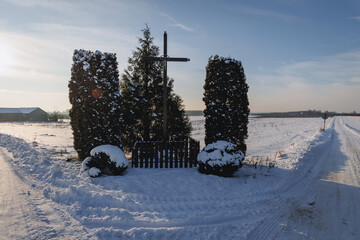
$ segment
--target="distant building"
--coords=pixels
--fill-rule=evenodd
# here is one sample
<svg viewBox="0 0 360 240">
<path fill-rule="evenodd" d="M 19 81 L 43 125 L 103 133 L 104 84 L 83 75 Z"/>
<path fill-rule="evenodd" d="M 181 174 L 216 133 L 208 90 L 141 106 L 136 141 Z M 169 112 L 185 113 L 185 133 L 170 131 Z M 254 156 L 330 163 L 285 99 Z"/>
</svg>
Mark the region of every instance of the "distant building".
<svg viewBox="0 0 360 240">
<path fill-rule="evenodd" d="M 37 107 L 32 107 L 34 108 L 0 108 L 0 122 L 7 121 L 30 121 L 35 122 L 48 121 L 48 113 Z"/>
</svg>

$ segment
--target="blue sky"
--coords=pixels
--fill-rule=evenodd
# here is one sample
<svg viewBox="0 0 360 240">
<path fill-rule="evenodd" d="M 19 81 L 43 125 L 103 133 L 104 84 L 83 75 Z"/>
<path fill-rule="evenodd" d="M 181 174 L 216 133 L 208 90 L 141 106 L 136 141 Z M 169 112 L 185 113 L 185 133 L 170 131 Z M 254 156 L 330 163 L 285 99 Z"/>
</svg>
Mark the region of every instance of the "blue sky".
<svg viewBox="0 0 360 240">
<path fill-rule="evenodd" d="M 71 107 L 68 101 L 68 84 L 74 49 L 98 50 L 117 53 L 120 75 L 127 66 L 127 60 L 138 44 L 137 40 L 145 24 L 149 25 L 156 44 L 162 49 L 162 35 L 165 30 L 168 34 L 168 55 L 175 57 L 187 57 L 192 60 L 187 63 L 168 63 L 168 75 L 175 79 L 175 92 L 181 96 L 187 110 L 204 109 L 202 98 L 206 64 L 210 56 L 217 54 L 242 61 L 249 86 L 250 108 L 252 112 L 284 111 L 313 109 L 343 112 L 360 111 L 360 1 L 356 0 L 333 1 L 311 0 L 271 0 L 205 1 L 201 0 L 183 1 L 145 1 L 139 0 L 127 1 L 105 0 L 0 0 L 0 107 L 38 106 L 48 111 L 63 110 Z"/>
</svg>

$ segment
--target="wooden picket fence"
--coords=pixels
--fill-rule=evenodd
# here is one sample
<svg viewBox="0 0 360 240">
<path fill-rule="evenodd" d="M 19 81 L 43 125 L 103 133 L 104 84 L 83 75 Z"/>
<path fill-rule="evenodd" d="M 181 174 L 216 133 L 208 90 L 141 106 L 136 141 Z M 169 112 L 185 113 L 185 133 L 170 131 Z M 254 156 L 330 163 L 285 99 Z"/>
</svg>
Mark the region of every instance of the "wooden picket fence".
<svg viewBox="0 0 360 240">
<path fill-rule="evenodd" d="M 132 150 L 132 167 L 139 168 L 184 168 L 193 167 L 197 166 L 197 156 L 200 150 L 200 142 L 190 138 L 183 141 L 170 141 L 166 142 L 160 141 L 136 141 Z"/>
</svg>

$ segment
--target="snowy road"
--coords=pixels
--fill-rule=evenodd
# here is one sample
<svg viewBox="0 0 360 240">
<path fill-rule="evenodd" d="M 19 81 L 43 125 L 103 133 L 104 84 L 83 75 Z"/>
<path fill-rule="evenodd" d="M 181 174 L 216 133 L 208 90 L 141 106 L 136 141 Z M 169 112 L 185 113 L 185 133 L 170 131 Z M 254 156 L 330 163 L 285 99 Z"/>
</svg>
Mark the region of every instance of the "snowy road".
<svg viewBox="0 0 360 240">
<path fill-rule="evenodd" d="M 360 130 L 347 123 L 349 119 L 345 118 L 335 118 L 334 122 L 327 131 L 331 136 L 331 140 L 321 149 L 312 153 L 317 162 L 310 166 L 309 174 L 303 179 L 297 179 L 289 185 L 292 189 L 296 190 L 296 194 L 283 193 L 286 196 L 284 202 L 280 203 L 275 211 L 269 213 L 267 219 L 263 221 L 260 225 L 253 230 L 249 237 L 254 237 L 258 239 L 351 239 L 360 239 L 360 230 L 357 225 L 360 221 L 360 207 L 357 206 L 360 198 Z M 261 230 L 266 228 L 266 232 Z"/>
<path fill-rule="evenodd" d="M 65 146 L 71 152 L 71 133 L 69 124 L 0 123 L 0 131 L 8 134 L 0 133 L 0 239 L 152 239 L 162 240 L 173 239 L 291 239 L 360 239 L 360 232 L 356 225 L 360 220 L 360 210 L 357 203 L 360 198 L 360 118 L 350 117 L 328 119 L 326 132 L 319 132 L 322 119 L 251 119 L 247 163 L 233 178 L 223 178 L 199 174 L 196 169 L 142 169 L 130 168 L 126 175 L 89 178 L 79 173 L 81 163 L 64 161 L 70 154 L 62 154 L 59 150 Z M 201 139 L 204 135 L 203 120 L 198 119 L 195 137 Z M 276 166 L 269 169 L 267 161 L 275 161 Z M 252 165 L 251 160 L 258 161 L 257 169 Z"/>
<path fill-rule="evenodd" d="M 359 223 L 360 221 L 360 207 L 357 206 L 360 198 L 360 187 L 359 182 L 360 178 L 360 134 L 347 127 L 346 123 L 342 119 L 338 119 L 335 126 L 335 139 L 331 146 L 331 150 L 327 156 L 328 159 L 323 172 L 322 177 L 316 186 L 318 193 L 316 198 L 314 213 L 315 211 L 313 230 L 312 228 L 310 234 L 322 239 L 359 239 L 360 235 Z"/>
<path fill-rule="evenodd" d="M 27 184 L 25 179 L 21 179 L 16 173 L 10 165 L 8 157 L 0 147 L 0 239 L 45 239 L 58 238 L 75 239 L 79 236 L 73 232 L 70 234 L 66 231 L 67 225 L 72 225 L 64 219 L 64 217 L 55 212 L 57 211 L 49 205 L 48 200 L 44 199 L 44 196 L 32 188 Z"/>
</svg>

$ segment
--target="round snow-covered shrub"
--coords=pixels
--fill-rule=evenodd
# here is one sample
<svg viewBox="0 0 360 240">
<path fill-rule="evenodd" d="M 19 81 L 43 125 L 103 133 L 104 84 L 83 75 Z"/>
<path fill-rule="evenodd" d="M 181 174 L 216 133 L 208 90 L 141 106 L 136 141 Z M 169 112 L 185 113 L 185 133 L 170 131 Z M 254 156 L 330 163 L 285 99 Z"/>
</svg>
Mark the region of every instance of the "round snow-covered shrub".
<svg viewBox="0 0 360 240">
<path fill-rule="evenodd" d="M 242 160 L 244 159 L 244 155 L 242 151 L 235 149 L 235 145 L 229 142 L 223 141 L 218 141 L 208 145 L 199 153 L 197 158 L 198 162 L 198 168 L 199 172 L 206 174 L 212 174 L 220 176 L 231 177 L 242 165 Z"/>
<path fill-rule="evenodd" d="M 90 154 L 91 156 L 85 159 L 82 164 L 82 172 L 86 172 L 89 176 L 93 177 L 97 177 L 102 174 L 111 175 L 123 175 L 128 167 L 128 160 L 123 151 L 119 147 L 111 145 L 102 145 L 98 146 L 91 150 Z"/>
</svg>

